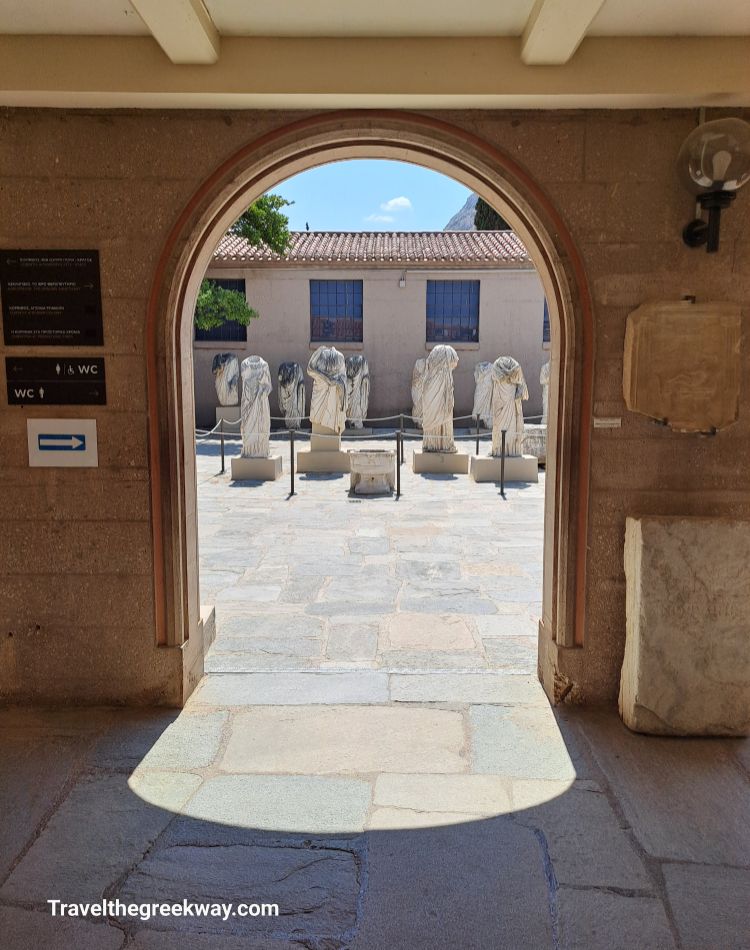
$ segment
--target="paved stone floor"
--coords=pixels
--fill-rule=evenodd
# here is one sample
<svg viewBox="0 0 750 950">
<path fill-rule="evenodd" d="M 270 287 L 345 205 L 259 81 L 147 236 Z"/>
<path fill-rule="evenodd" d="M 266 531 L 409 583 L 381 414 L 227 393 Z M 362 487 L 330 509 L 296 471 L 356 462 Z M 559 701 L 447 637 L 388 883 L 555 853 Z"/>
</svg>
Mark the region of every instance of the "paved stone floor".
<svg viewBox="0 0 750 950">
<path fill-rule="evenodd" d="M 228 476 L 215 477 L 219 467 L 215 445 L 199 453 L 201 600 L 216 606 L 218 635 L 206 667 L 213 672 L 348 669 L 416 670 L 499 669 L 514 673 L 535 673 L 542 581 L 544 474 L 537 485 L 509 485 L 503 501 L 495 484 L 474 484 L 465 476 L 422 476 L 411 473 L 411 441 L 402 469 L 402 498 L 349 496 L 349 476 L 299 475 L 296 481 L 296 495 L 290 499 L 288 473 L 274 483 L 231 483 Z M 383 448 L 392 444 L 376 440 L 343 443 Z M 288 471 L 288 441 L 277 445 Z"/>
<path fill-rule="evenodd" d="M 532 673 L 528 651 L 538 596 L 541 489 L 509 489 L 507 503 L 489 486 L 406 477 L 403 500 L 351 501 L 342 480 L 300 479 L 298 498 L 287 503 L 284 486 L 236 486 L 214 476 L 216 458 L 209 449 L 200 458 L 203 557 L 219 606 L 219 633 L 209 673 L 184 710 L 4 710 L 0 721 L 0 947 L 17 950 L 541 950 L 748 950 L 750 935 L 750 741 L 652 739 L 628 733 L 613 711 L 550 707 Z M 278 918 L 59 919 L 49 916 L 46 900 L 93 901 L 103 896 L 129 903 L 194 900 L 277 902 Z M 441 649 L 425 641 L 424 616 L 434 623 Z M 350 597 L 345 576 L 360 583 L 362 597 Z M 282 637 L 270 616 L 287 618 Z"/>
</svg>

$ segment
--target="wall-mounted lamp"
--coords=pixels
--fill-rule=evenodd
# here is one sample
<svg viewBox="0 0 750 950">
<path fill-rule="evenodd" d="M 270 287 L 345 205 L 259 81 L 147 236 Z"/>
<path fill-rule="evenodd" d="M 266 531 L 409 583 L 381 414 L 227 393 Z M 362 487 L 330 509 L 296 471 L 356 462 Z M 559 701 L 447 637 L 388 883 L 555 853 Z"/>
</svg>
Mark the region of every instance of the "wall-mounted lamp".
<svg viewBox="0 0 750 950">
<path fill-rule="evenodd" d="M 708 212 L 708 222 L 698 217 L 683 229 L 683 240 L 690 248 L 706 244 L 707 252 L 712 253 L 718 251 L 721 211 L 729 206 L 735 197 L 737 190 L 750 179 L 750 124 L 740 119 L 726 118 L 703 123 L 693 130 L 682 145 L 678 157 L 678 170 L 683 183 L 691 193 L 696 195 L 699 208 Z"/>
<path fill-rule="evenodd" d="M 400 288 L 404 288 L 406 283 L 406 276 L 405 272 L 403 272 L 399 279 L 399 286 Z"/>
</svg>

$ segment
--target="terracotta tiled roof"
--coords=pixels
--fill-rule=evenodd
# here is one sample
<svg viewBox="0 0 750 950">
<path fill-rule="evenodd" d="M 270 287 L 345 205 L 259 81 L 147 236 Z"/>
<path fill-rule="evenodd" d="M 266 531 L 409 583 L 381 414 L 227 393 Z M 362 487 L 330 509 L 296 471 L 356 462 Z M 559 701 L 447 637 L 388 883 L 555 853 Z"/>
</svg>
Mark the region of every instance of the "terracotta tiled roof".
<svg viewBox="0 0 750 950">
<path fill-rule="evenodd" d="M 283 257 L 263 246 L 254 248 L 243 238 L 227 235 L 220 241 L 212 261 L 229 263 L 238 262 L 261 263 L 269 262 L 302 263 L 391 263 L 399 264 L 434 263 L 486 264 L 531 263 L 527 250 L 519 238 L 511 231 L 391 232 L 291 232 L 291 243 Z"/>
</svg>

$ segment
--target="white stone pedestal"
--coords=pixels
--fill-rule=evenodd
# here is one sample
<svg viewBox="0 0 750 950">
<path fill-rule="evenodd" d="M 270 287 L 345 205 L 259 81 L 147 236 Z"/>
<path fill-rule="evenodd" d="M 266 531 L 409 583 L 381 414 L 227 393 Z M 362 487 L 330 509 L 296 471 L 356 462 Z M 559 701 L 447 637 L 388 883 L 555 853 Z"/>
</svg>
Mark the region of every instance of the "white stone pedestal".
<svg viewBox="0 0 750 950">
<path fill-rule="evenodd" d="M 511 456 L 505 458 L 504 475 L 505 482 L 538 482 L 538 461 L 536 457 L 527 455 L 521 456 Z M 475 482 L 501 482 L 501 459 L 493 456 L 471 456 L 470 475 Z"/>
<path fill-rule="evenodd" d="M 395 477 L 396 455 L 395 450 L 361 449 L 363 450 L 349 450 L 351 471 L 350 488 L 356 495 L 369 495 L 390 494 L 395 488 Z"/>
<path fill-rule="evenodd" d="M 467 474 L 469 469 L 469 455 L 460 452 L 448 453 L 413 451 L 413 471 L 418 474 Z"/>
<path fill-rule="evenodd" d="M 220 406 L 216 407 L 216 424 L 223 418 L 226 422 L 237 423 L 240 419 L 240 405 L 234 406 Z M 236 426 L 232 426 L 232 431 L 238 433 L 240 429 Z"/>
<path fill-rule="evenodd" d="M 626 639 L 619 698 L 620 713 L 627 727 L 641 733 L 673 735 L 750 735 L 750 522 L 725 519 L 678 517 L 646 517 L 626 519 L 624 567 L 626 578 Z"/>
<path fill-rule="evenodd" d="M 309 450 L 301 450 L 297 453 L 296 466 L 298 472 L 329 473 L 346 473 L 350 471 L 349 453 L 341 450 L 341 436 L 326 427 L 313 423 Z"/>
<path fill-rule="evenodd" d="M 546 464 L 547 430 L 547 425 L 535 424 L 530 424 L 526 423 L 524 426 L 524 432 L 523 449 L 524 455 L 530 455 L 535 456 L 540 464 Z"/>
<path fill-rule="evenodd" d="M 273 455 L 266 458 L 255 458 L 237 457 L 231 459 L 231 480 L 248 480 L 271 481 L 278 479 L 282 473 L 283 468 L 281 455 Z"/>
</svg>

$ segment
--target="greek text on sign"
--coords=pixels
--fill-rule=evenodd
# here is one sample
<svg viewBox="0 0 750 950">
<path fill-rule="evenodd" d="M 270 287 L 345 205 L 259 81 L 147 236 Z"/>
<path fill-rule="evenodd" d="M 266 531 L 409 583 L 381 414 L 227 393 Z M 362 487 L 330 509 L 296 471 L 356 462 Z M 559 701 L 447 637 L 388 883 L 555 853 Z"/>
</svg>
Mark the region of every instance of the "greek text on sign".
<svg viewBox="0 0 750 950">
<path fill-rule="evenodd" d="M 103 334 L 99 255 L 97 250 L 16 250 L 0 249 L 0 299 L 2 303 L 3 337 L 6 346 L 103 346 Z"/>
<path fill-rule="evenodd" d="M 97 427 L 96 420 L 71 418 L 72 419 L 27 419 L 27 430 L 29 461 L 30 467 L 98 467 Z"/>
</svg>

